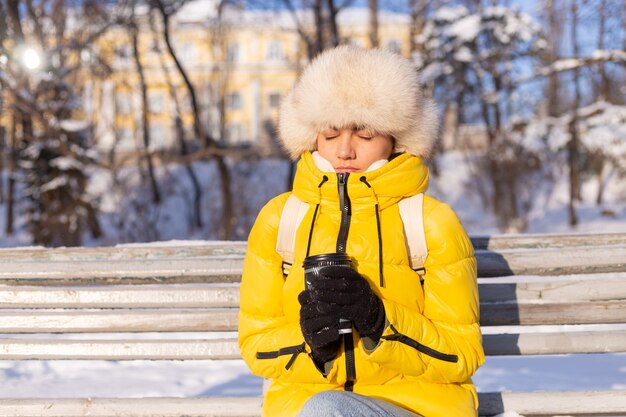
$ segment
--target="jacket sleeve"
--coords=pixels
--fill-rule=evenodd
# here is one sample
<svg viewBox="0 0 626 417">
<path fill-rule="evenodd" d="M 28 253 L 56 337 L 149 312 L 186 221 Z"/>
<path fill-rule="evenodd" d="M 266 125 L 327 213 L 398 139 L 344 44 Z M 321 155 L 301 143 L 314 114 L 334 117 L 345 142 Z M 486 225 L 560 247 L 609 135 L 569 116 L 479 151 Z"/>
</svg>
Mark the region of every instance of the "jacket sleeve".
<svg viewBox="0 0 626 417">
<path fill-rule="evenodd" d="M 477 281 L 477 268 L 472 245 L 460 222 L 450 207 L 430 199 L 434 204 L 424 205 L 424 221 L 428 250 L 428 256 L 425 264 L 426 272 L 424 284 L 424 314 L 388 300 L 383 300 L 388 324 L 378 345 L 369 355 L 369 359 L 406 375 L 419 376 L 430 381 L 440 383 L 461 383 L 467 381 L 484 361 L 479 321 L 479 307 Z"/>
<path fill-rule="evenodd" d="M 254 374 L 265 378 L 280 379 L 291 382 L 302 382 L 325 383 L 325 379 L 315 367 L 309 356 L 298 321 L 288 321 L 283 311 L 283 286 L 285 281 L 282 271 L 282 259 L 275 249 L 280 218 L 288 194 L 282 194 L 272 200 L 261 210 L 249 235 L 247 252 L 245 257 L 240 292 L 240 306 L 238 330 L 238 343 L 244 360 Z"/>
</svg>

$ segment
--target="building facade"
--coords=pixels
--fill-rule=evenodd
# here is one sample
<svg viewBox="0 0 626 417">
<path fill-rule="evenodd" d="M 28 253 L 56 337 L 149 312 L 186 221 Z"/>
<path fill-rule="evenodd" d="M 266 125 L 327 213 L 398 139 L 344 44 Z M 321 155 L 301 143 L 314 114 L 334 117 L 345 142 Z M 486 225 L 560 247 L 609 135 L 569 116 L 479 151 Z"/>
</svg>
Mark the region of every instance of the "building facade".
<svg viewBox="0 0 626 417">
<path fill-rule="evenodd" d="M 183 8 L 172 20 L 171 29 L 173 48 L 195 89 L 203 128 L 219 143 L 225 146 L 256 146 L 266 155 L 280 152 L 276 140 L 276 118 L 282 96 L 290 89 L 307 60 L 306 45 L 298 31 L 294 16 L 288 11 L 259 11 L 229 9 L 219 17 L 204 9 L 204 13 L 194 13 Z M 84 100 L 94 103 L 85 107 L 85 117 L 93 118 L 98 146 L 104 150 L 132 151 L 142 148 L 141 119 L 141 99 L 138 74 L 129 34 L 118 27 L 100 40 L 100 51 L 110 58 L 113 71 L 105 80 L 85 76 Z M 188 90 L 167 51 L 159 30 L 151 31 L 145 15 L 140 22 L 148 29 L 139 31 L 139 50 L 148 90 L 149 125 L 152 150 L 176 148 L 176 116 L 182 120 L 187 139 L 193 136 L 193 121 Z M 410 16 L 380 11 L 380 45 L 405 55 L 409 55 Z M 369 11 L 365 9 L 346 9 L 337 16 L 343 42 L 369 47 Z M 312 17 L 303 12 L 298 18 L 305 30 L 313 32 Z"/>
</svg>

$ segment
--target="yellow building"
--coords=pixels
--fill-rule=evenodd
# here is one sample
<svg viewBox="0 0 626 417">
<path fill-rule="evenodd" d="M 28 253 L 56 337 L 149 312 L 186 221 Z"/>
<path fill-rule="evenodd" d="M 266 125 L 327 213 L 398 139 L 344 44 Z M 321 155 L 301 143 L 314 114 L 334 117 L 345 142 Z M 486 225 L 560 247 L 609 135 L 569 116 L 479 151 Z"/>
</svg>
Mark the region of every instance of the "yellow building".
<svg viewBox="0 0 626 417">
<path fill-rule="evenodd" d="M 243 10 L 236 8 L 226 8 L 218 19 L 215 0 L 198 0 L 187 3 L 171 20 L 171 37 L 175 52 L 195 88 L 203 128 L 219 143 L 228 146 L 257 146 L 265 155 L 278 152 L 275 123 L 281 97 L 292 85 L 307 60 L 307 49 L 298 29 L 314 35 L 313 16 L 309 11 L 301 11 L 296 18 L 303 25 L 299 27 L 290 11 Z M 76 117 L 92 121 L 95 142 L 101 151 L 135 152 L 144 150 L 142 128 L 142 107 L 140 79 L 135 60 L 131 33 L 123 27 L 113 27 L 80 57 L 87 63 L 97 55 L 109 65 L 112 71 L 105 76 L 93 72 L 93 67 L 86 64 L 80 78 L 81 111 Z M 147 9 L 137 11 L 139 56 L 143 67 L 147 89 L 151 150 L 177 148 L 176 123 L 178 114 L 182 120 L 187 141 L 194 137 L 191 102 L 184 83 L 166 49 L 158 16 L 148 20 Z M 379 11 L 379 37 L 381 46 L 409 55 L 410 19 L 408 15 Z M 338 24 L 342 41 L 369 47 L 369 10 L 365 8 L 347 8 L 338 13 Z"/>
<path fill-rule="evenodd" d="M 196 90 L 203 126 L 218 142 L 231 146 L 252 145 L 260 147 L 264 153 L 274 153 L 278 148 L 275 142 L 275 121 L 281 97 L 292 85 L 307 59 L 305 43 L 299 34 L 294 17 L 289 11 L 273 11 L 226 9 L 219 20 L 212 1 L 198 0 L 187 5 L 172 19 L 171 27 L 174 49 Z M 113 75 L 93 86 L 90 99 L 100 104 L 93 107 L 98 143 L 102 149 L 110 149 L 114 144 L 119 151 L 142 149 L 140 125 L 141 109 L 139 82 L 129 34 L 118 28 L 101 40 L 102 49 L 108 48 L 112 58 Z M 175 114 L 181 112 L 188 138 L 192 136 L 192 123 L 190 102 L 183 82 L 167 53 L 160 31 L 152 32 L 146 16 L 140 16 L 139 47 L 147 84 L 150 115 L 150 129 L 153 149 L 176 147 Z M 407 55 L 409 54 L 410 19 L 408 15 L 381 11 L 379 15 L 380 26 L 379 33 L 380 45 Z M 369 47 L 369 10 L 365 8 L 349 8 L 339 12 L 338 21 L 342 41 Z M 314 34 L 313 16 L 303 11 L 297 16 L 307 32 Z"/>
</svg>

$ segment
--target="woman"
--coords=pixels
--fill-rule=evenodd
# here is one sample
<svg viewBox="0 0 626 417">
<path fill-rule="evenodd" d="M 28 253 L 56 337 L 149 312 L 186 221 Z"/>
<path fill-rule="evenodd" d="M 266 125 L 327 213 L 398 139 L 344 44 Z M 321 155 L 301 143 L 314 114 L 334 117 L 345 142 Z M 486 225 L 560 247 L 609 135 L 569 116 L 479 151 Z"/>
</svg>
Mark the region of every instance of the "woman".
<svg viewBox="0 0 626 417">
<path fill-rule="evenodd" d="M 389 52 L 344 46 L 322 53 L 306 69 L 281 106 L 279 126 L 282 145 L 294 159 L 300 156 L 292 193 L 311 206 L 297 230 L 294 252 L 295 261 L 287 276 L 283 276 L 282 260 L 275 248 L 282 209 L 290 193 L 277 196 L 262 209 L 250 234 L 241 287 L 238 342 L 244 359 L 253 373 L 272 380 L 263 403 L 263 416 L 398 416 L 453 417 L 476 416 L 478 401 L 470 377 L 484 361 L 480 332 L 476 266 L 472 245 L 451 208 L 427 196 L 423 203 L 423 218 L 428 252 L 423 283 L 409 265 L 398 201 L 426 191 L 429 173 L 423 159 L 432 152 L 436 135 L 435 107 L 423 97 L 412 64 L 400 56 Z M 305 256 L 344 251 L 353 259 L 354 268 L 327 267 L 323 273 L 327 279 L 316 287 L 305 289 L 303 263 Z M 339 332 L 339 319 L 351 320 L 353 331 L 345 340 Z"/>
</svg>

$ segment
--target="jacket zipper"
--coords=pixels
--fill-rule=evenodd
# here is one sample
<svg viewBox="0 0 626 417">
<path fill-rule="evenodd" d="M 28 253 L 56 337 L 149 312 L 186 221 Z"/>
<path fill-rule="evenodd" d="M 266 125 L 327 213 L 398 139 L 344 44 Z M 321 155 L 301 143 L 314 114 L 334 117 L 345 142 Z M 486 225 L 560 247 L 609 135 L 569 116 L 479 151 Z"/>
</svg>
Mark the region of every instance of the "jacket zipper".
<svg viewBox="0 0 626 417">
<path fill-rule="evenodd" d="M 338 253 L 346 253 L 346 244 L 348 236 L 351 219 L 351 204 L 347 190 L 349 173 L 338 173 L 338 188 L 341 216 L 340 228 L 337 240 L 336 249 Z M 346 370 L 347 380 L 344 386 L 345 391 L 352 391 L 356 377 L 356 371 L 354 349 L 353 332 L 343 335 L 344 348 L 346 359 Z"/>
<path fill-rule="evenodd" d="M 337 253 L 346 253 L 346 243 L 349 231 L 351 216 L 351 204 L 347 189 L 349 173 L 338 173 L 338 189 L 341 214 L 341 220 L 339 232 L 337 240 L 336 249 Z"/>
<path fill-rule="evenodd" d="M 305 342 L 299 345 L 282 348 L 277 351 L 263 352 L 256 352 L 256 359 L 274 359 L 284 355 L 292 355 L 285 367 L 287 371 L 293 364 L 298 355 L 305 352 Z"/>
<path fill-rule="evenodd" d="M 394 341 L 398 341 L 415 349 L 420 352 L 432 357 L 446 362 L 450 362 L 454 363 L 458 362 L 458 356 L 451 354 L 446 354 L 426 346 L 409 337 L 398 332 L 396 328 L 392 325 L 390 325 L 390 329 L 392 330 L 394 334 L 382 337 L 382 339 L 387 340 Z"/>
</svg>

